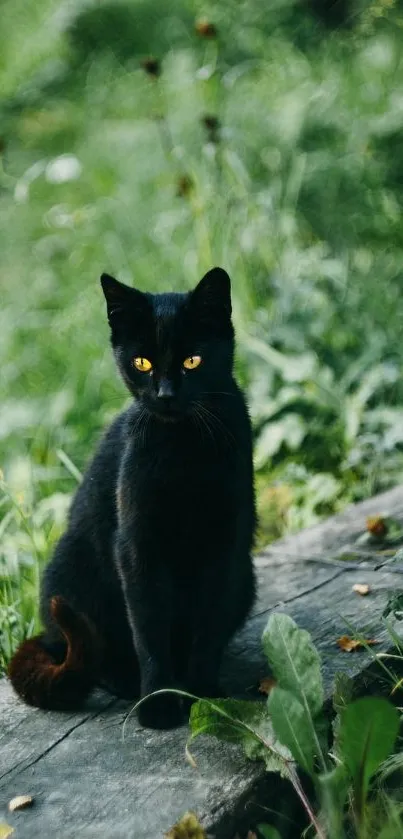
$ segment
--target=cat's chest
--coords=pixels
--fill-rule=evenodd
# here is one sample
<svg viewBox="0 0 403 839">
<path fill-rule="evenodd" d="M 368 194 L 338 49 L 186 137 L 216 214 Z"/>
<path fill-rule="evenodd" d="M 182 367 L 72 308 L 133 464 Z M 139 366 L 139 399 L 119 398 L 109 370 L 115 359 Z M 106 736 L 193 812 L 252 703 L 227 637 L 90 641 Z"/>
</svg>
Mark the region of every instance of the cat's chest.
<svg viewBox="0 0 403 839">
<path fill-rule="evenodd" d="M 120 474 L 118 489 L 120 511 L 129 518 L 146 517 L 155 522 L 179 517 L 183 521 L 200 520 L 201 515 L 208 518 L 216 516 L 218 510 L 222 511 L 232 506 L 237 482 L 237 463 L 233 452 L 208 450 L 204 451 L 183 447 L 179 449 L 168 449 L 157 453 L 137 452 L 126 459 Z"/>
</svg>

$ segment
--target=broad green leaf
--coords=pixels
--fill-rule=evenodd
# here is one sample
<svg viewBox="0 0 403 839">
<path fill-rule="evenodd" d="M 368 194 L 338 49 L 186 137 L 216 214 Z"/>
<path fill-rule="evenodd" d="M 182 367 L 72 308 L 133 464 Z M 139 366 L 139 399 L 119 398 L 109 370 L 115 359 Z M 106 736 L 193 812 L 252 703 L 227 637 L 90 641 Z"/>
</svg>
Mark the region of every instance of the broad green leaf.
<svg viewBox="0 0 403 839">
<path fill-rule="evenodd" d="M 266 703 L 260 702 L 239 701 L 232 699 L 224 699 L 214 700 L 202 699 L 193 704 L 190 715 L 191 741 L 201 734 L 206 734 L 227 742 L 241 744 L 247 757 L 254 760 L 263 760 L 268 771 L 278 772 L 284 777 L 288 777 L 288 766 L 292 758 L 291 754 L 276 740 Z"/>
<path fill-rule="evenodd" d="M 339 754 L 345 765 L 353 781 L 355 800 L 358 812 L 362 812 L 371 778 L 392 750 L 397 736 L 399 725 L 399 713 L 387 700 L 378 698 L 362 698 L 348 705 L 340 714 L 339 745 Z"/>
<path fill-rule="evenodd" d="M 290 413 L 282 416 L 281 419 L 267 423 L 260 434 L 256 443 L 254 458 L 255 467 L 258 469 L 262 468 L 270 458 L 278 452 L 283 444 L 292 451 L 298 450 L 305 436 L 307 429 L 302 417 L 300 417 L 296 414 Z"/>
<path fill-rule="evenodd" d="M 317 369 L 317 361 L 316 356 L 312 353 L 304 353 L 289 355 L 280 352 L 268 344 L 268 342 L 244 332 L 243 338 L 246 345 L 251 351 L 268 363 L 269 366 L 279 371 L 286 382 L 301 382 L 314 377 Z"/>
<path fill-rule="evenodd" d="M 272 689 L 267 703 L 273 726 L 276 735 L 282 744 L 288 748 L 297 764 L 309 774 L 313 774 L 315 750 L 316 745 L 305 709 L 297 697 L 290 692 L 276 686 Z"/>
<path fill-rule="evenodd" d="M 313 644 L 311 637 L 307 631 L 300 629 L 288 615 L 281 613 L 274 613 L 270 617 L 262 638 L 264 651 L 279 687 L 293 694 L 314 718 L 321 711 L 324 700 L 324 694 L 319 655 Z"/>
<path fill-rule="evenodd" d="M 273 826 L 265 824 L 258 824 L 257 827 L 258 830 L 263 839 L 281 839 L 281 836 L 278 830 Z"/>
<path fill-rule="evenodd" d="M 193 738 L 201 734 L 208 734 L 229 742 L 240 742 L 243 736 L 247 737 L 249 733 L 246 726 L 257 729 L 261 726 L 267 713 L 264 702 L 244 701 L 232 699 L 200 699 L 192 705 L 190 715 L 190 727 Z"/>
</svg>

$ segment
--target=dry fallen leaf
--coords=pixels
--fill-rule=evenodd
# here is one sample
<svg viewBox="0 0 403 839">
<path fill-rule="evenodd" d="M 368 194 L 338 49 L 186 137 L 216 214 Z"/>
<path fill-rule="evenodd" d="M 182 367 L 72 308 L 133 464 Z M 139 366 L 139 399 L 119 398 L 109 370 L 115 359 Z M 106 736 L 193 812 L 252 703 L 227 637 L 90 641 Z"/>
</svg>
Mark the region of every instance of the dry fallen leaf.
<svg viewBox="0 0 403 839">
<path fill-rule="evenodd" d="M 361 584 L 357 583 L 353 585 L 352 590 L 356 593 L 362 596 L 365 596 L 369 594 L 371 590 L 369 585 L 367 584 Z"/>
<path fill-rule="evenodd" d="M 0 823 L 0 839 L 8 839 L 14 832 L 14 828 L 5 823 Z"/>
<path fill-rule="evenodd" d="M 265 677 L 260 680 L 258 689 L 261 694 L 269 695 L 272 689 L 276 684 L 276 680 L 271 677 Z"/>
<path fill-rule="evenodd" d="M 197 769 L 197 763 L 193 755 L 190 751 L 188 743 L 186 743 L 185 748 L 185 756 L 188 762 L 193 769 Z"/>
<path fill-rule="evenodd" d="M 9 811 L 13 812 L 27 808 L 33 805 L 33 798 L 29 795 L 20 795 L 15 797 L 9 802 L 8 807 Z"/>
<path fill-rule="evenodd" d="M 253 831 L 248 831 L 247 838 L 245 839 L 257 839 L 257 837 L 256 833 L 252 832 Z"/>
<path fill-rule="evenodd" d="M 187 812 L 165 835 L 165 839 L 208 839 L 194 812 Z"/>
<path fill-rule="evenodd" d="M 347 635 L 345 635 L 336 640 L 337 645 L 344 651 L 349 652 L 355 651 L 361 649 L 365 649 L 366 646 L 371 646 L 375 645 L 379 643 L 379 641 L 372 639 L 368 639 L 362 640 L 358 639 L 354 639 Z"/>
<path fill-rule="evenodd" d="M 373 536 L 377 538 L 383 538 L 387 533 L 388 527 L 387 523 L 383 517 L 379 515 L 375 516 L 371 516 L 366 519 L 366 526 L 367 530 Z"/>
</svg>

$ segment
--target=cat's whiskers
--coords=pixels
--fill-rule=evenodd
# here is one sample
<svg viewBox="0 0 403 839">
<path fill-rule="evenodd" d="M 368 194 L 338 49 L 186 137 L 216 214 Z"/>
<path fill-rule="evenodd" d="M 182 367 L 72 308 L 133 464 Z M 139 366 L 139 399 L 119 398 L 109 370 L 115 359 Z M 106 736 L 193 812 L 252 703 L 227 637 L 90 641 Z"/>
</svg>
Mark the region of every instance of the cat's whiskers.
<svg viewBox="0 0 403 839">
<path fill-rule="evenodd" d="M 199 427 L 202 429 L 206 429 L 210 437 L 216 446 L 217 442 L 213 432 L 215 431 L 211 426 L 208 417 L 204 416 L 201 410 L 202 406 L 200 402 L 194 402 L 194 416 L 198 418 L 200 425 Z"/>
<path fill-rule="evenodd" d="M 143 407 L 139 413 L 136 417 L 133 426 L 133 433 L 136 438 L 138 438 L 140 445 L 145 447 L 147 439 L 147 431 L 149 423 L 149 416 L 147 411 Z"/>
<path fill-rule="evenodd" d="M 197 429 L 199 432 L 202 439 L 203 440 L 205 436 L 204 434 L 204 430 L 203 426 L 200 421 L 199 415 L 198 415 L 197 411 L 195 411 L 191 413 L 191 420 L 193 420 L 195 424 Z"/>
<path fill-rule="evenodd" d="M 233 435 L 218 416 L 209 410 L 204 404 L 199 401 L 195 401 L 194 404 L 199 418 L 208 430 L 213 439 L 215 440 L 214 431 L 220 433 L 227 441 L 231 445 L 235 445 L 235 439 Z"/>
<path fill-rule="evenodd" d="M 200 402 L 200 406 L 205 413 L 210 417 L 214 424 L 218 425 L 221 429 L 223 433 L 233 440 L 235 443 L 235 439 L 233 435 L 219 416 L 208 408 L 205 404 L 201 403 Z"/>
<path fill-rule="evenodd" d="M 140 416 L 139 427 L 140 442 L 143 447 L 145 447 L 146 441 L 146 435 L 147 421 L 146 412 L 144 411 L 143 410 Z"/>
<path fill-rule="evenodd" d="M 150 418 L 150 413 L 146 411 L 145 414 L 144 422 L 143 426 L 144 426 L 143 430 L 144 442 L 144 446 L 146 446 L 147 442 L 147 435 L 150 423 L 151 417 Z"/>
</svg>

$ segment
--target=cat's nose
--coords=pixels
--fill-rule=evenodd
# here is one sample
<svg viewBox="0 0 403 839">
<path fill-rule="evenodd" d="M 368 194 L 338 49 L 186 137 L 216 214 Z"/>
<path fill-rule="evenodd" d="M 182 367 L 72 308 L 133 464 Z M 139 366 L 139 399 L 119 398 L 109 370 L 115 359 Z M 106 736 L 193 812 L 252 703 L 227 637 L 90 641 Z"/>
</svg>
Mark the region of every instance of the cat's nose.
<svg viewBox="0 0 403 839">
<path fill-rule="evenodd" d="M 158 399 L 165 400 L 172 400 L 174 396 L 174 392 L 171 383 L 166 379 L 161 379 L 159 383 L 157 394 Z"/>
</svg>

